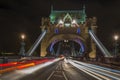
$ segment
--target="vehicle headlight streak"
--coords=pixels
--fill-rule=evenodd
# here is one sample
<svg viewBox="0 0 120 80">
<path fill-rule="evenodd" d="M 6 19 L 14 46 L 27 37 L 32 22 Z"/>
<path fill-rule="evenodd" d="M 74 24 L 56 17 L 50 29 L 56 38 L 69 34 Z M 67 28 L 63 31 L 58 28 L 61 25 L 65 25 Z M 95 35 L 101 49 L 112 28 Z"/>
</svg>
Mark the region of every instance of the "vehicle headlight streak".
<svg viewBox="0 0 120 80">
<path fill-rule="evenodd" d="M 120 75 L 120 71 L 116 70 L 103 67 L 97 66 L 97 65 L 82 63 L 84 62 L 73 61 L 87 67 L 94 69 L 96 69 L 110 73 L 114 74 L 119 76 Z"/>
<path fill-rule="evenodd" d="M 56 59 L 52 61 L 48 62 L 38 65 L 24 69 L 19 71 L 21 73 L 31 74 L 32 73 L 38 70 L 39 69 L 40 69 L 49 65 L 54 64 L 52 63 L 56 62 L 60 60 L 60 58 L 59 58 L 57 59 Z"/>
<path fill-rule="evenodd" d="M 99 80 L 104 80 L 97 76 L 96 76 L 97 74 L 96 75 L 94 75 L 95 73 L 91 72 L 91 71 L 89 71 L 87 69 L 83 68 L 83 66 L 80 66 L 81 65 L 75 64 L 75 63 L 69 60 L 68 62 L 73 65 L 75 67 L 84 72 L 87 74 Z M 92 73 L 92 74 L 91 73 Z M 99 74 L 98 74 L 99 75 Z M 108 80 L 108 79 L 107 79 Z"/>
<path fill-rule="evenodd" d="M 120 79 L 120 71 L 117 70 L 109 69 L 109 68 L 100 67 L 101 66 L 93 65 L 93 64 L 87 64 L 87 63 L 79 62 L 79 61 L 75 61 L 75 60 L 69 60 L 69 63 L 71 63 L 73 66 L 77 67 L 78 69 L 82 70 L 82 71 L 85 70 L 84 72 L 86 73 L 85 71 L 87 71 L 87 74 L 88 74 L 94 77 L 93 75 L 90 74 L 89 73 L 95 74 L 93 74 L 102 78 L 106 80 L 111 80 L 112 79 L 112 80 L 119 80 Z M 96 77 L 95 78 L 96 78 Z"/>
<path fill-rule="evenodd" d="M 62 59 L 63 58 L 59 58 L 55 59 L 51 61 L 51 60 L 45 63 L 36 65 L 37 66 L 32 66 L 35 64 L 32 63 L 25 66 L 27 66 L 31 65 L 32 67 L 21 69 L 23 70 L 16 70 L 10 74 L 8 74 L 2 77 L 1 80 L 3 78 L 5 80 L 11 79 L 12 80 L 19 80 L 23 77 L 33 73 L 38 70 L 48 66 Z M 15 66 L 15 68 L 16 68 L 16 67 Z"/>
</svg>

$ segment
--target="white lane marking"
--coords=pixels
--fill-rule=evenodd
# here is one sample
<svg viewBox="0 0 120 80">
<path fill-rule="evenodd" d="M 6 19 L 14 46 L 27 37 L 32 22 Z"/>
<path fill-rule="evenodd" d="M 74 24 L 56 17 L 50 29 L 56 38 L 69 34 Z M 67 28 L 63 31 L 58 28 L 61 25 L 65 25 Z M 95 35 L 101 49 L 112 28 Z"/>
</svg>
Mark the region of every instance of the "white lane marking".
<svg viewBox="0 0 120 80">
<path fill-rule="evenodd" d="M 54 74 L 56 71 L 53 71 L 47 79 L 47 80 L 51 80 L 50 79 Z M 58 70 L 56 69 L 61 68 L 60 70 L 62 70 L 62 68 L 62 66 L 59 66 L 63 64 L 59 63 L 55 70 Z M 65 80 L 68 80 L 64 72 L 64 71 L 61 71 L 63 75 Z"/>
<path fill-rule="evenodd" d="M 54 70 L 47 79 L 48 80 L 52 77 L 55 72 Z"/>
<path fill-rule="evenodd" d="M 62 70 L 63 75 L 65 79 L 66 80 L 68 80 L 64 72 Z"/>
<path fill-rule="evenodd" d="M 59 66 L 57 66 L 56 69 L 57 70 Z"/>
<path fill-rule="evenodd" d="M 47 79 L 48 80 L 52 77 L 55 72 L 54 70 Z M 60 65 L 56 65 L 58 66 L 54 69 L 57 70 L 59 66 Z"/>
</svg>

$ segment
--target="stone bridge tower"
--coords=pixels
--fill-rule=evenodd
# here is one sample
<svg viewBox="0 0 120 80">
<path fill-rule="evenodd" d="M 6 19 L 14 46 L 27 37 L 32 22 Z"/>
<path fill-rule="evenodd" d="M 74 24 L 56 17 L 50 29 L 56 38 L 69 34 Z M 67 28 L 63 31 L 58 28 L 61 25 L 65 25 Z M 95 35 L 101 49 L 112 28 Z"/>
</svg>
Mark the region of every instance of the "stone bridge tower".
<svg viewBox="0 0 120 80">
<path fill-rule="evenodd" d="M 91 58 L 95 58 L 96 56 L 96 46 L 92 39 L 91 38 L 88 31 L 91 28 L 95 33 L 96 31 L 96 26 L 97 28 L 96 21 L 97 21 L 96 17 L 88 18 L 86 18 L 85 7 L 84 5 L 82 10 L 62 10 L 64 11 L 53 10 L 53 8 L 51 8 L 51 13 L 49 17 L 50 18 L 42 18 L 41 25 L 42 23 L 41 29 L 42 31 L 47 30 L 47 32 L 44 38 L 41 43 L 41 53 L 40 51 L 41 56 L 46 56 L 46 54 L 50 53 L 47 50 L 50 45 L 54 42 L 54 43 L 59 41 L 62 40 L 71 40 L 76 42 L 80 44 L 81 46 L 84 45 L 84 49 L 83 50 L 84 56 L 87 56 Z"/>
</svg>

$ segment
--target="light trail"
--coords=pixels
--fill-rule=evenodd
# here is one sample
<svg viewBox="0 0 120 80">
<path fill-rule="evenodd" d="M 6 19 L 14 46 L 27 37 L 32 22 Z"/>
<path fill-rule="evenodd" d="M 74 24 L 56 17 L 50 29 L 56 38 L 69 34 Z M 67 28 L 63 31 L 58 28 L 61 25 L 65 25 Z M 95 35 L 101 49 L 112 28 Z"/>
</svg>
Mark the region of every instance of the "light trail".
<svg viewBox="0 0 120 80">
<path fill-rule="evenodd" d="M 120 75 L 120 71 L 111 69 L 102 67 L 96 65 L 83 63 L 84 62 L 73 61 L 87 67 L 94 69 L 99 70 L 110 73 L 110 74 L 114 74 L 119 76 Z M 116 71 L 117 73 L 114 72 Z M 118 74 L 118 72 L 119 72 L 119 73 Z"/>
<path fill-rule="evenodd" d="M 13 66 L 17 65 L 17 62 L 10 62 L 8 63 L 0 64 L 0 67 L 4 67 Z"/>
<path fill-rule="evenodd" d="M 21 69 L 33 66 L 35 66 L 35 63 L 27 63 L 29 64 L 22 65 L 17 67 L 17 69 Z"/>
<path fill-rule="evenodd" d="M 47 62 L 54 60 L 55 59 L 41 59 L 39 60 L 31 60 L 23 62 L 12 62 L 4 64 L 1 64 L 1 66 L 5 69 L 0 70 L 0 74 L 3 73 L 4 73 L 16 70 L 19 69 L 17 70 L 26 68 L 30 67 L 41 64 Z"/>
<path fill-rule="evenodd" d="M 55 59 L 55 60 L 48 62 L 38 65 L 24 69 L 23 69 L 18 72 L 25 74 L 23 73 L 30 74 L 38 70 L 39 69 L 44 68 L 42 67 L 46 67 L 54 63 L 55 62 L 59 61 L 61 59 Z"/>
<path fill-rule="evenodd" d="M 79 61 L 73 60 L 68 60 L 69 63 L 81 70 L 88 74 L 94 77 L 95 74 L 96 76 L 97 76 L 102 79 L 109 80 L 119 80 L 120 78 L 120 71 L 112 69 L 101 67 L 96 65 L 85 63 Z M 94 75 L 89 74 L 90 73 L 94 74 Z M 86 72 L 86 71 L 87 71 L 88 72 Z M 97 78 L 96 77 L 96 79 L 97 79 Z"/>
<path fill-rule="evenodd" d="M 56 58 L 58 59 L 50 60 L 47 62 L 41 64 L 35 65 L 37 66 L 32 66 L 34 64 L 28 64 L 30 65 L 33 67 L 23 68 L 25 69 L 16 70 L 12 72 L 10 73 L 12 74 L 7 74 L 4 76 L 0 77 L 0 79 L 5 80 L 11 79 L 12 80 L 19 80 L 24 77 L 30 75 L 28 74 L 32 74 L 38 70 L 39 70 L 52 64 L 62 59 L 60 58 Z"/>
<path fill-rule="evenodd" d="M 0 69 L 0 74 L 11 71 L 17 69 L 16 67 L 12 67 L 8 68 L 5 69 L 1 70 Z"/>
<path fill-rule="evenodd" d="M 98 74 L 95 73 L 91 71 L 84 68 L 82 67 L 84 66 L 81 66 L 77 64 L 76 64 L 73 62 L 69 60 L 68 62 L 74 66 L 75 67 L 89 75 L 97 79 L 98 80 L 103 80 L 103 78 L 109 80 L 109 78 L 107 78 Z M 92 74 L 91 75 L 91 73 L 92 73 Z"/>
</svg>

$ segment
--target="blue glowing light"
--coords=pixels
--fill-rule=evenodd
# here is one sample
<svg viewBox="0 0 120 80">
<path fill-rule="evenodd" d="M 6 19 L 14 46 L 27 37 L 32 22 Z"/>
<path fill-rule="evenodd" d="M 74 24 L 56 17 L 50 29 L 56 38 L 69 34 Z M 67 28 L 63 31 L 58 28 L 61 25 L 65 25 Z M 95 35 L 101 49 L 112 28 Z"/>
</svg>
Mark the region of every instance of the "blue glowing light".
<svg viewBox="0 0 120 80">
<path fill-rule="evenodd" d="M 85 50 L 85 47 L 83 43 L 78 39 L 73 40 L 78 43 L 79 45 L 80 43 L 81 49 L 82 54 Z"/>
<path fill-rule="evenodd" d="M 79 34 L 80 34 L 81 31 L 79 27 L 77 30 L 78 35 Z"/>
<path fill-rule="evenodd" d="M 55 33 L 58 34 L 59 32 L 58 27 L 56 30 L 55 28 Z"/>
<path fill-rule="evenodd" d="M 50 52 L 53 50 L 54 42 L 53 42 L 50 47 Z"/>
</svg>

